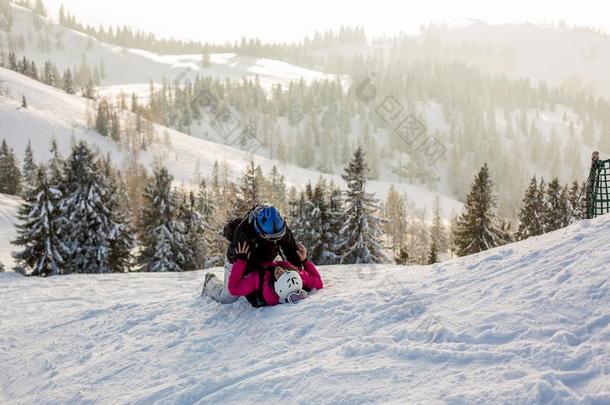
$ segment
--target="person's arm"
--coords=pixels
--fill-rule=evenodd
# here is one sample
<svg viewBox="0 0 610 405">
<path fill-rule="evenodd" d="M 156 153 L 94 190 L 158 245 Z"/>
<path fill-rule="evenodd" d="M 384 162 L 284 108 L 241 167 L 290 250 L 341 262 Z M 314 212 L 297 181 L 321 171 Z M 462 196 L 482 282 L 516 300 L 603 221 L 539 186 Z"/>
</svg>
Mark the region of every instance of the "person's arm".
<svg viewBox="0 0 610 405">
<path fill-rule="evenodd" d="M 313 263 L 306 258 L 303 264 L 304 270 L 299 272 L 301 276 L 303 283 L 304 288 L 311 289 L 321 289 L 324 287 L 323 282 L 321 276 L 319 272 Z"/>
<path fill-rule="evenodd" d="M 249 257 L 249 248 L 247 244 L 242 242 L 237 245 L 235 249 L 236 259 L 232 267 L 228 283 L 228 289 L 231 294 L 237 296 L 245 296 L 255 291 L 258 286 L 258 278 L 255 273 L 251 273 L 248 275 L 244 275 L 247 268 L 247 261 Z"/>
<path fill-rule="evenodd" d="M 258 286 L 258 278 L 256 273 L 251 273 L 244 276 L 247 266 L 247 262 L 239 258 L 233 265 L 229 278 L 228 289 L 231 294 L 235 296 L 246 296 L 255 291 Z"/>
<path fill-rule="evenodd" d="M 287 227 L 286 232 L 283 238 L 279 241 L 279 245 L 285 257 L 290 263 L 298 268 L 302 268 L 302 262 L 298 254 L 297 249 L 298 251 L 297 243 L 294 238 L 293 234 L 289 227 Z"/>
<path fill-rule="evenodd" d="M 317 269 L 313 263 L 307 259 L 307 248 L 303 244 L 299 243 L 297 245 L 297 253 L 301 262 L 302 262 L 304 271 L 299 271 L 299 273 L 303 282 L 303 287 L 307 289 L 319 289 L 323 288 L 323 283 L 320 275 Z"/>
</svg>

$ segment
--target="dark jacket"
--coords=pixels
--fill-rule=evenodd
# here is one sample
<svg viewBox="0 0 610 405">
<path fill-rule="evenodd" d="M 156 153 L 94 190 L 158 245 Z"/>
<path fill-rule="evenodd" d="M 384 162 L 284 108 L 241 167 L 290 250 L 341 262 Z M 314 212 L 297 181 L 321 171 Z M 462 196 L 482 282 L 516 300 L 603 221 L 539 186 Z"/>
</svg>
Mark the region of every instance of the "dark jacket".
<svg viewBox="0 0 610 405">
<path fill-rule="evenodd" d="M 233 241 L 229 246 L 227 252 L 227 258 L 230 263 L 234 263 L 237 259 L 234 249 L 239 243 L 247 242 L 249 248 L 250 256 L 248 260 L 248 271 L 251 271 L 258 264 L 275 261 L 278 254 L 297 268 L 301 268 L 301 262 L 297 252 L 297 245 L 291 230 L 287 227 L 286 232 L 283 238 L 276 242 L 271 242 L 257 236 L 253 227 L 248 221 L 248 215 L 235 228 L 233 235 Z"/>
</svg>

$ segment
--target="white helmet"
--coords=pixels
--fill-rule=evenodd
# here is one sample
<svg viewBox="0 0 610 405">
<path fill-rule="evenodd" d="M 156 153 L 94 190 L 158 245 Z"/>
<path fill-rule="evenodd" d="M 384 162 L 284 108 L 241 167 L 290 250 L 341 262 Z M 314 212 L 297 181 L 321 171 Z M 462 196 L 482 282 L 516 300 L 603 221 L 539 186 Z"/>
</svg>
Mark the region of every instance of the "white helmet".
<svg viewBox="0 0 610 405">
<path fill-rule="evenodd" d="M 297 271 L 287 271 L 280 276 L 274 284 L 274 289 L 276 293 L 279 297 L 281 302 L 285 303 L 288 296 L 292 293 L 298 292 L 302 290 L 303 286 L 302 279 L 300 275 Z"/>
</svg>

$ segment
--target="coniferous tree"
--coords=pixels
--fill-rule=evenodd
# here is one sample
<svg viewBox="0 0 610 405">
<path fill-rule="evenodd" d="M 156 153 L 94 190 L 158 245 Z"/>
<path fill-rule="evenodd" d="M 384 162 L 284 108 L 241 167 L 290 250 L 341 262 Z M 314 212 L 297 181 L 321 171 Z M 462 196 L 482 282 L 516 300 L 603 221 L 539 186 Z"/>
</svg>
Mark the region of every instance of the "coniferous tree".
<svg viewBox="0 0 610 405">
<path fill-rule="evenodd" d="M 433 240 L 431 243 L 430 247 L 430 251 L 427 260 L 427 264 L 434 264 L 438 262 L 438 250 L 436 244 L 437 243 Z"/>
<path fill-rule="evenodd" d="M 311 236 L 311 243 L 308 247 L 312 260 L 316 263 L 323 265 L 333 264 L 339 261 L 339 258 L 335 251 L 336 237 L 332 230 L 333 221 L 330 202 L 328 196 L 328 191 L 326 182 L 321 176 L 311 194 L 311 204 L 312 208 L 311 212 L 309 232 Z"/>
<path fill-rule="evenodd" d="M 139 261 L 142 271 L 155 272 L 183 272 L 187 257 L 185 253 L 186 241 L 183 224 L 178 220 L 178 210 L 176 198 L 171 188 L 173 178 L 165 168 L 155 170 L 152 183 L 146 187 L 144 195 L 144 206 L 141 220 L 143 232 L 142 239 L 143 249 L 139 257 Z"/>
<path fill-rule="evenodd" d="M 113 271 L 110 262 L 110 241 L 118 225 L 114 223 L 109 205 L 109 191 L 100 172 L 95 154 L 91 151 L 85 142 L 81 141 L 73 146 L 71 154 L 67 160 L 65 166 L 63 182 L 63 197 L 60 203 L 60 230 L 64 244 L 68 247 L 70 254 L 66 261 L 70 272 L 85 273 L 107 273 Z"/>
<path fill-rule="evenodd" d="M 62 88 L 66 93 L 71 94 L 75 94 L 74 83 L 72 75 L 70 69 L 67 69 L 64 74 L 62 81 Z"/>
<path fill-rule="evenodd" d="M 96 116 L 95 127 L 98 132 L 107 137 L 110 133 L 110 114 L 108 102 L 105 99 L 99 102 Z"/>
<path fill-rule="evenodd" d="M 544 226 L 545 232 L 551 232 L 562 228 L 567 225 L 569 214 L 569 203 L 567 190 L 560 185 L 559 181 L 556 177 L 552 182 L 548 184 L 546 192 L 546 199 L 543 214 Z"/>
<path fill-rule="evenodd" d="M 21 173 L 13 150 L 9 148 L 5 140 L 3 140 L 0 147 L 0 193 L 12 195 L 18 195 L 21 191 Z"/>
<path fill-rule="evenodd" d="M 197 209 L 195 195 L 191 191 L 188 196 L 184 196 L 180 209 L 180 219 L 184 226 L 186 249 L 188 255 L 185 259 L 184 270 L 196 270 L 205 268 L 207 258 L 207 241 L 205 236 L 207 229 L 207 225 L 203 216 Z"/>
<path fill-rule="evenodd" d="M 34 160 L 33 153 L 30 139 L 28 142 L 25 152 L 24 157 L 24 161 L 22 169 L 22 174 L 24 187 L 22 189 L 27 190 L 36 186 L 37 173 L 38 169 L 36 165 Z"/>
<path fill-rule="evenodd" d="M 454 237 L 458 255 L 463 256 L 483 251 L 503 244 L 507 241 L 503 238 L 504 233 L 497 223 L 497 219 L 494 210 L 496 206 L 495 197 L 493 194 L 493 185 L 487 164 L 484 164 L 475 178 L 471 191 L 468 195 L 464 211 L 458 219 Z"/>
<path fill-rule="evenodd" d="M 569 189 L 569 193 L 568 197 L 570 205 L 572 215 L 571 222 L 579 221 L 585 218 L 585 210 L 586 210 L 582 195 L 581 188 L 578 181 L 574 181 Z"/>
<path fill-rule="evenodd" d="M 115 170 L 112 166 L 109 155 L 106 158 L 101 160 L 100 164 L 104 182 L 106 186 L 107 207 L 110 212 L 112 223 L 111 231 L 108 236 L 109 261 L 109 266 L 112 272 L 129 272 L 132 266 L 132 251 L 136 245 L 135 232 L 126 214 L 129 204 L 125 185 L 121 177 L 121 173 Z"/>
<path fill-rule="evenodd" d="M 26 275 L 41 276 L 58 275 L 64 273 L 64 258 L 69 255 L 66 247 L 59 238 L 58 211 L 58 203 L 61 196 L 61 192 L 49 184 L 44 167 L 40 166 L 36 172 L 36 185 L 27 191 L 18 215 L 19 223 L 17 227 L 18 235 L 13 244 L 22 247 L 22 250 L 14 254 L 17 264 L 17 270 Z"/>
<path fill-rule="evenodd" d="M 364 153 L 361 148 L 357 148 L 342 177 L 347 182 L 347 188 L 345 202 L 345 210 L 343 218 L 343 226 L 340 232 L 341 238 L 339 245 L 339 249 L 341 256 L 341 262 L 345 264 L 370 263 L 382 263 L 388 261 L 380 242 L 381 228 L 380 219 L 376 216 L 378 211 L 378 204 L 373 195 L 365 191 L 365 187 L 368 180 L 368 167 L 366 163 Z"/>
<path fill-rule="evenodd" d="M 234 208 L 233 216 L 237 217 L 243 215 L 254 206 L 262 202 L 263 182 L 264 180 L 261 171 L 260 166 L 256 166 L 252 159 L 248 164 L 244 173 L 241 178 L 238 186 L 236 200 Z"/>
<path fill-rule="evenodd" d="M 22 98 L 22 105 L 21 103 L 22 108 L 27 109 L 28 106 L 27 101 L 25 95 L 23 95 Z"/>
<path fill-rule="evenodd" d="M 432 224 L 430 229 L 431 247 L 431 253 L 434 249 L 435 257 L 438 261 L 438 253 L 446 253 L 448 246 L 446 231 L 442 216 L 442 211 L 440 197 L 436 196 L 434 200 L 433 207 L 433 219 Z"/>
<path fill-rule="evenodd" d="M 540 187 L 535 175 L 531 180 L 527 189 L 523 201 L 523 205 L 520 211 L 519 218 L 520 224 L 516 236 L 518 240 L 522 240 L 532 236 L 542 235 L 545 231 L 544 217 L 545 213 L 544 196 L 544 182 L 540 181 Z"/>
</svg>

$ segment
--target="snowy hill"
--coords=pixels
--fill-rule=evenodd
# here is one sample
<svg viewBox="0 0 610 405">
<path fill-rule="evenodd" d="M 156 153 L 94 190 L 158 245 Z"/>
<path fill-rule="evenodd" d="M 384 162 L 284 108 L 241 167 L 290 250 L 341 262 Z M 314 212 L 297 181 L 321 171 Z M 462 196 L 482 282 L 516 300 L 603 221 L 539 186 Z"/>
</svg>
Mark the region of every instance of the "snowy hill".
<svg viewBox="0 0 610 405">
<path fill-rule="evenodd" d="M 125 159 L 126 153 L 114 142 L 90 129 L 87 123 L 93 108 L 86 99 L 70 95 L 58 89 L 51 87 L 9 70 L 0 67 L 0 139 L 5 139 L 21 160 L 29 139 L 32 143 L 35 159 L 49 159 L 49 146 L 52 138 L 56 137 L 61 152 L 67 156 L 72 141 L 83 139 L 94 145 L 103 153 L 110 153 L 114 161 L 119 164 Z M 154 161 L 162 161 L 174 176 L 178 184 L 190 185 L 195 178 L 195 171 L 198 164 L 202 175 L 209 174 L 215 161 L 226 162 L 234 177 L 240 175 L 251 157 L 267 172 L 275 165 L 286 178 L 288 185 L 303 186 L 309 181 L 315 183 L 322 173 L 306 169 L 260 156 L 252 156 L 245 152 L 232 147 L 196 138 L 155 124 L 156 143 L 150 149 L 140 152 L 140 161 L 152 168 Z M 435 196 L 440 195 L 445 215 L 449 216 L 454 212 L 459 212 L 463 204 L 454 199 L 423 188 L 407 184 L 397 184 L 396 189 L 401 192 L 406 192 L 419 208 L 430 207 Z M 368 188 L 382 198 L 389 189 L 391 182 L 385 181 L 371 181 Z M 344 183 L 340 176 L 323 175 L 339 184 Z M 21 99 L 24 95 L 28 101 L 28 109 L 21 108 Z M 134 119 L 131 114 L 125 113 L 124 120 Z"/>
<path fill-rule="evenodd" d="M 161 55 L 141 50 L 125 48 L 104 43 L 87 35 L 61 26 L 49 20 L 35 16 L 31 11 L 20 6 L 12 5 L 13 22 L 10 35 L 15 43 L 17 38 L 23 38 L 24 48 L 16 51 L 18 56 L 26 56 L 40 66 L 50 59 L 62 70 L 77 67 L 85 60 L 89 66 L 101 66 L 102 60 L 107 78 L 102 83 L 106 86 L 113 86 L 106 92 L 113 93 L 123 90 L 128 94 L 142 84 L 147 88 L 149 80 L 160 82 L 164 77 L 171 81 L 177 76 L 186 73 L 186 77 L 193 78 L 197 75 L 240 80 L 244 78 L 253 79 L 258 76 L 262 86 L 269 90 L 272 84 L 285 84 L 302 78 L 306 80 L 319 79 L 332 76 L 277 60 L 256 58 L 231 54 L 211 54 L 209 67 L 202 67 L 202 55 Z M 0 30 L 0 36 L 8 36 Z M 6 40 L 0 43 L 9 44 Z"/>
<path fill-rule="evenodd" d="M 583 222 L 557 232 L 454 261 L 428 267 L 321 267 L 326 286 L 302 303 L 254 310 L 243 300 L 224 307 L 198 295 L 204 273 L 59 276 L 47 279 L 25 278 L 14 273 L 0 274 L 2 301 L 0 308 L 0 363 L 4 372 L 0 384 L 0 402 L 17 404 L 36 403 L 287 403 L 566 403 L 602 404 L 610 402 L 610 299 L 609 272 L 610 216 Z"/>
<path fill-rule="evenodd" d="M 610 81 L 606 73 L 610 67 L 610 37 L 586 32 L 527 24 L 513 24 L 491 25 L 480 22 L 459 27 L 439 30 L 439 34 L 444 44 L 456 46 L 456 50 L 452 57 L 483 68 L 492 74 L 505 74 L 513 78 L 527 77 L 534 83 L 541 79 L 553 86 L 565 86 L 569 89 L 576 91 L 584 88 L 604 97 L 610 97 Z"/>
</svg>

